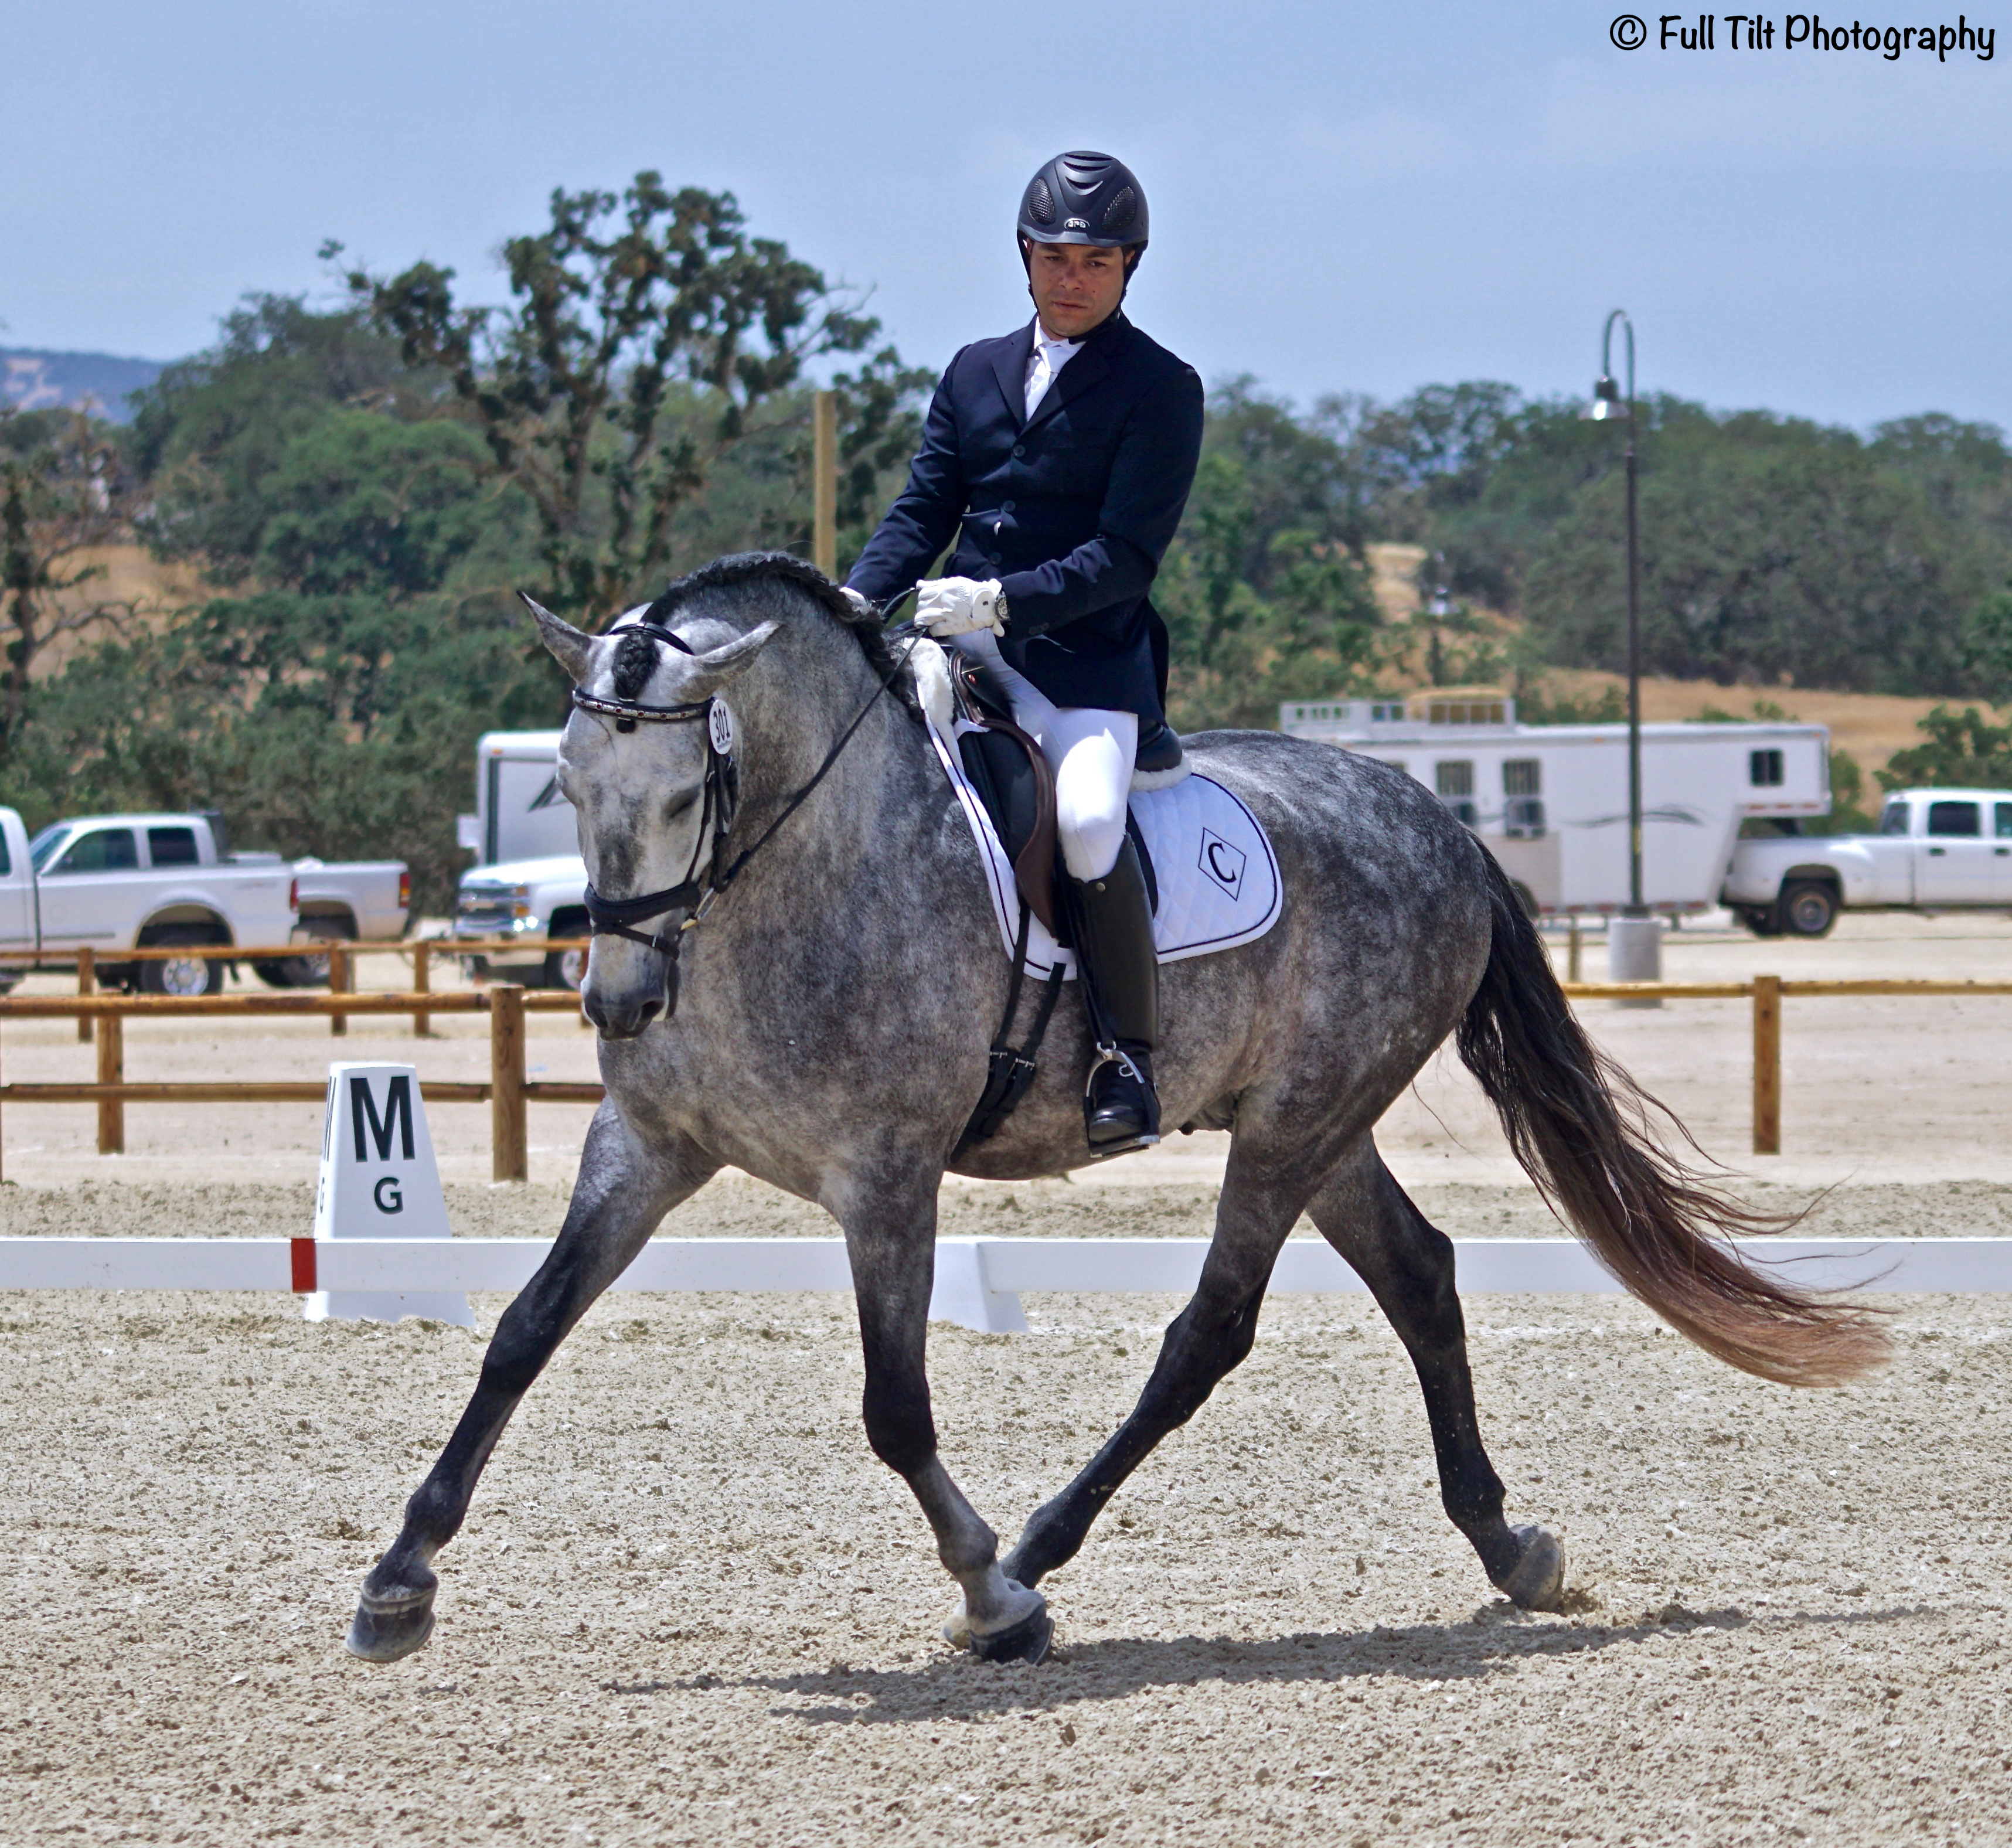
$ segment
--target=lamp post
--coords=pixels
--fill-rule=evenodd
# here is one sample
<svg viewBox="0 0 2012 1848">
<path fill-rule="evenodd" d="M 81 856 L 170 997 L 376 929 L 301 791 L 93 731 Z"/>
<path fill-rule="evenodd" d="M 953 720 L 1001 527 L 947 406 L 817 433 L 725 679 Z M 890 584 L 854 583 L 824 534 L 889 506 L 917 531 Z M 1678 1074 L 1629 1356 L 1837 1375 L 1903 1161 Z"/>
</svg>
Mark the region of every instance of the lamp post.
<svg viewBox="0 0 2012 1848">
<path fill-rule="evenodd" d="M 1592 401 L 1581 414 L 1591 421 L 1620 423 L 1625 426 L 1626 580 L 1629 864 L 1629 901 L 1609 940 L 1610 978 L 1614 979 L 1658 979 L 1661 975 L 1661 930 L 1644 901 L 1643 829 L 1640 699 L 1641 658 L 1635 361 L 1635 343 L 1631 317 L 1618 308 L 1608 315 L 1603 330 L 1601 368 Z M 1612 340 L 1617 322 L 1625 331 L 1625 392 L 1617 380 L 1612 361 Z"/>
<path fill-rule="evenodd" d="M 1581 414 L 1591 421 L 1619 422 L 1625 426 L 1626 587 L 1630 864 L 1630 901 L 1623 915 L 1639 919 L 1649 915 L 1643 898 L 1640 701 L 1641 652 L 1639 608 L 1639 552 L 1635 398 L 1635 345 L 1632 321 L 1624 310 L 1616 309 L 1607 316 L 1603 334 L 1601 374 L 1595 384 L 1593 401 Z M 1621 396 L 1611 364 L 1612 334 L 1618 321 L 1625 333 L 1626 393 Z"/>
</svg>

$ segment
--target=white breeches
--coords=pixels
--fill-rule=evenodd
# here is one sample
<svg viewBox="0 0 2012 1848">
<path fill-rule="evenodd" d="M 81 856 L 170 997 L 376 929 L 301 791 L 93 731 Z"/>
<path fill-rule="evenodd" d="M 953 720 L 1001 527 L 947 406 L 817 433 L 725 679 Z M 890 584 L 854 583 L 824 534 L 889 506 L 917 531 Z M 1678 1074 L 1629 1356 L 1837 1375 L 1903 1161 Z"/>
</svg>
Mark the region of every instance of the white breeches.
<svg viewBox="0 0 2012 1848">
<path fill-rule="evenodd" d="M 1129 712 L 1058 706 L 1004 662 L 992 633 L 981 630 L 954 639 L 951 648 L 985 662 L 999 678 L 1011 701 L 1016 724 L 1035 738 L 1054 773 L 1057 787 L 1058 831 L 1065 869 L 1076 879 L 1100 879 L 1114 866 L 1123 843 L 1138 736 L 1138 719 Z"/>
</svg>

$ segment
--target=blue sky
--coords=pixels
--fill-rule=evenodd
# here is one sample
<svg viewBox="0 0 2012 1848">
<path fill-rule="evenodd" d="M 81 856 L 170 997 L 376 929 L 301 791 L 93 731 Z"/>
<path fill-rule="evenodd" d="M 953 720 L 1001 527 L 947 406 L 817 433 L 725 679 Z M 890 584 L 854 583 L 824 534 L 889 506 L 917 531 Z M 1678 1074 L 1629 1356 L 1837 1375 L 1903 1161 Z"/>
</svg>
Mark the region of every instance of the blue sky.
<svg viewBox="0 0 2012 1848">
<path fill-rule="evenodd" d="M 637 167 L 738 194 L 754 227 L 860 285 L 907 357 L 929 364 L 1026 312 L 1009 229 L 1020 186 L 1051 152 L 1087 144 L 1120 153 L 1147 184 L 1156 236 L 1132 302 L 1136 319 L 1213 379 L 1244 372 L 1302 401 L 1331 390 L 1395 395 L 1429 380 L 1496 376 L 1536 391 L 1586 391 L 1605 311 L 1625 305 L 1639 327 L 1641 383 L 1726 407 L 1760 405 L 1857 425 L 1928 408 L 2012 426 L 2007 178 L 2012 169 L 2012 43 L 1989 61 L 1777 51 L 1657 52 L 1614 49 L 1607 5 L 1215 4 L 1081 0 L 1065 8 L 897 0 L 699 7 L 602 0 L 191 5 L 79 0 L 9 15 L 9 105 L 0 116 L 0 342 L 167 358 L 201 345 L 241 291 L 324 288 L 316 248 L 327 237 L 383 269 L 424 255 L 458 267 L 472 296 L 500 295 L 492 253 L 503 237 L 536 225 L 551 187 L 617 186 Z M 1868 23 L 1913 23 L 1896 0 Z"/>
</svg>

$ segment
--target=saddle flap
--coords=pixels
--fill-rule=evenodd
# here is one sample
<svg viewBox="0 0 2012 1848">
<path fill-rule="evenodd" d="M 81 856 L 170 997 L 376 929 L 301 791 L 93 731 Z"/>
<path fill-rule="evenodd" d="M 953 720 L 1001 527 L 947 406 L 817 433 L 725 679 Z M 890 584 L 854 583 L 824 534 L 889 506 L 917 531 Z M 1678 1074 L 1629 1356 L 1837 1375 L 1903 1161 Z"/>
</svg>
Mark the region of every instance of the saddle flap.
<svg viewBox="0 0 2012 1848">
<path fill-rule="evenodd" d="M 1054 876 L 1058 841 L 1055 790 L 1052 772 L 1035 740 L 1016 726 L 988 716 L 986 730 L 962 733 L 956 740 L 965 773 L 986 809 L 1015 872 L 1020 896 L 1051 933 L 1057 928 Z"/>
</svg>

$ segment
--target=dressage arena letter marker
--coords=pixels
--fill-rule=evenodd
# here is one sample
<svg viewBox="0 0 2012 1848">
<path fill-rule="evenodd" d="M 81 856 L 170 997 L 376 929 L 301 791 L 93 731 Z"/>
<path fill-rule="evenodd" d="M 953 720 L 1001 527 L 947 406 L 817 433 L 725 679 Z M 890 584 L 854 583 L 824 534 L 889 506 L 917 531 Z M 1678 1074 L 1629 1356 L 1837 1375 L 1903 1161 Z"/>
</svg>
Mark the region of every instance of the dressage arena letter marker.
<svg viewBox="0 0 2012 1848">
<path fill-rule="evenodd" d="M 330 1065 L 313 1231 L 316 1241 L 344 1239 L 448 1239 L 451 1236 L 416 1069 L 412 1065 L 339 1062 Z M 436 1291 L 316 1290 L 306 1300 L 306 1319 L 369 1319 L 393 1322 L 411 1315 L 472 1327 L 474 1322 L 465 1293 Z"/>
</svg>

